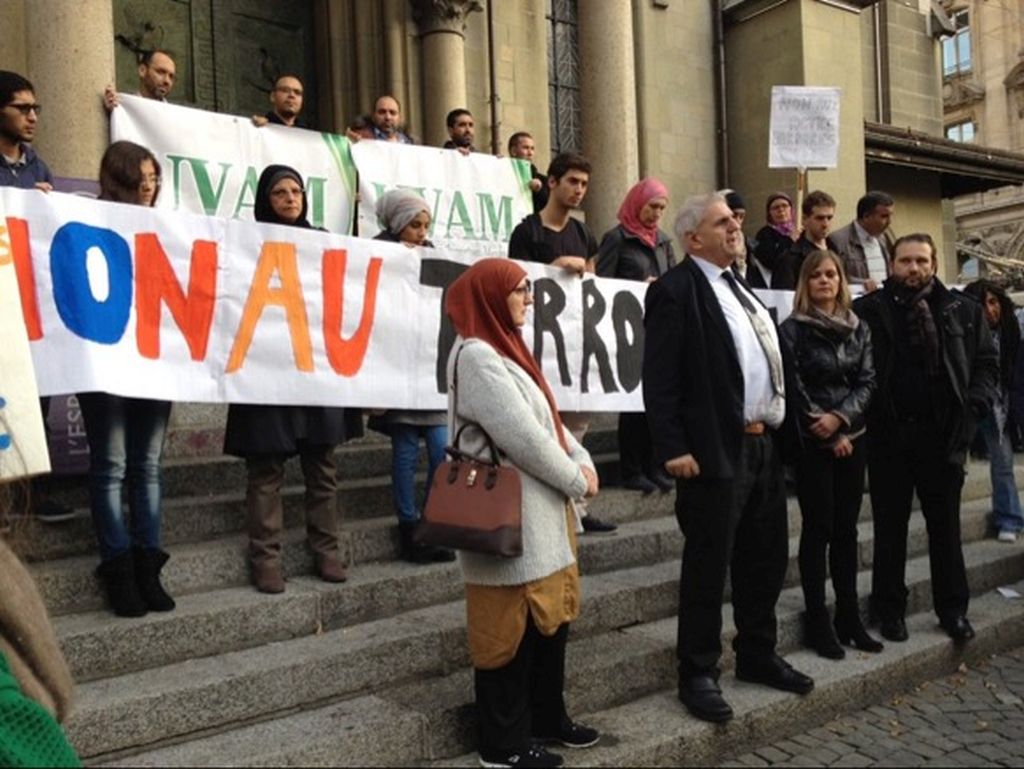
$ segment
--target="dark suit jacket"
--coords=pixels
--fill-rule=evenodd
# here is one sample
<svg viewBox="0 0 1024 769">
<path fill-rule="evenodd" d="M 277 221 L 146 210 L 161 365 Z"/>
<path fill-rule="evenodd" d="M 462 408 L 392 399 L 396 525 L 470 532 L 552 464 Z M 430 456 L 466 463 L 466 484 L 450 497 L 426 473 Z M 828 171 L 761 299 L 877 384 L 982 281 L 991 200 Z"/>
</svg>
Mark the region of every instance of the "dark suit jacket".
<svg viewBox="0 0 1024 769">
<path fill-rule="evenodd" d="M 691 453 L 700 465 L 701 477 L 727 479 L 734 477 L 744 434 L 744 380 L 735 346 L 724 315 L 709 281 L 690 257 L 686 258 L 649 287 L 646 296 L 643 386 L 646 412 L 652 436 L 655 460 L 659 463 Z"/>
</svg>

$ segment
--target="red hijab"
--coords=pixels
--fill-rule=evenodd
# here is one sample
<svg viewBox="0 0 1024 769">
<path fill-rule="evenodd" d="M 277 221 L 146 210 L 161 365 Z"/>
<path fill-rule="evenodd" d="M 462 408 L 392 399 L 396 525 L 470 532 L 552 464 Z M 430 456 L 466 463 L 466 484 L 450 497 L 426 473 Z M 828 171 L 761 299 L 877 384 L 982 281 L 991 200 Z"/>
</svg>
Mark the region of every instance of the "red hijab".
<svg viewBox="0 0 1024 769">
<path fill-rule="evenodd" d="M 664 184 L 655 178 L 650 177 L 640 181 L 630 189 L 620 207 L 617 215 L 620 223 L 627 231 L 636 236 L 653 249 L 656 245 L 658 232 L 657 225 L 649 226 L 644 224 L 640 219 L 640 211 L 654 198 L 663 198 L 668 199 L 668 191 Z"/>
<path fill-rule="evenodd" d="M 502 356 L 516 363 L 528 374 L 542 391 L 549 405 L 560 444 L 568 452 L 564 430 L 553 395 L 538 364 L 524 342 L 519 329 L 514 323 L 506 299 L 527 274 L 515 261 L 503 258 L 486 258 L 476 262 L 448 288 L 445 309 L 459 335 L 465 339 L 476 338 L 486 342 Z"/>
</svg>

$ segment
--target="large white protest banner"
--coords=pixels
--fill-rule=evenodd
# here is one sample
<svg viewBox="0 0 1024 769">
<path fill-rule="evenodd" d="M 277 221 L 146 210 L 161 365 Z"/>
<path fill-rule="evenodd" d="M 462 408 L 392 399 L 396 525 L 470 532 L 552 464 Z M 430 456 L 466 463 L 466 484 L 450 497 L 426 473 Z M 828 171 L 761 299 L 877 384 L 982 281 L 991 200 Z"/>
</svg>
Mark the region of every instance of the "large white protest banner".
<svg viewBox="0 0 1024 769">
<path fill-rule="evenodd" d="M 246 118 L 189 108 L 134 96 L 121 95 L 121 104 L 111 112 L 111 140 L 130 140 L 152 150 L 162 165 L 163 185 L 157 205 L 164 209 L 252 221 L 256 185 L 262 169 L 271 164 L 285 164 L 293 167 L 302 174 L 309 198 L 309 219 L 313 225 L 340 234 L 351 234 L 356 190 L 356 176 L 349 150 L 349 141 L 342 136 L 274 125 L 257 128 Z"/>
<path fill-rule="evenodd" d="M 0 480 L 9 479 L 48 472 L 50 468 L 46 440 L 26 328 L 22 317 L 20 296 L 11 240 L 0 203 L 0 339 L 4 340 L 0 347 Z M 43 193 L 31 191 L 27 195 L 42 199 Z"/>
<path fill-rule="evenodd" d="M 806 169 L 813 168 L 836 168 L 838 161 L 840 101 L 840 89 L 834 87 L 787 86 L 772 86 L 769 138 L 769 167 Z"/>
<path fill-rule="evenodd" d="M 376 201 L 387 191 L 396 188 L 410 188 L 425 198 L 432 211 L 431 241 L 437 246 L 462 253 L 480 256 L 505 256 L 511 232 L 523 218 L 533 212 L 529 164 L 522 161 L 496 157 L 481 153 L 461 154 L 457 151 L 376 141 L 362 141 L 352 146 L 352 155 L 359 173 L 359 235 L 369 238 L 381 231 L 375 215 Z"/>
<path fill-rule="evenodd" d="M 18 269 L 23 309 L 41 392 L 51 394 L 100 390 L 122 395 L 184 401 L 242 402 L 434 409 L 446 407 L 444 367 L 454 336 L 442 310 L 444 291 L 474 258 L 444 249 L 409 249 L 402 245 L 292 228 L 109 203 L 76 196 L 1 188 L 0 205 L 6 210 L 10 252 Z M 641 411 L 644 283 L 576 276 L 541 265 L 523 265 L 535 283 L 535 304 L 523 336 L 540 361 L 562 409 L 592 411 Z"/>
</svg>

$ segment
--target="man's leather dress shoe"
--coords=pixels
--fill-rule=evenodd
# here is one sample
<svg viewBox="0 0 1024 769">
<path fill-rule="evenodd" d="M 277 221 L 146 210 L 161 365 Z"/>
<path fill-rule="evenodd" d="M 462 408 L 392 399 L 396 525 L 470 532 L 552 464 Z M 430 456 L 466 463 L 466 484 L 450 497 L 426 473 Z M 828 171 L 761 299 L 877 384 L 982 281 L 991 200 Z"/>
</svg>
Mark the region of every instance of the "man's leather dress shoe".
<svg viewBox="0 0 1024 769">
<path fill-rule="evenodd" d="M 691 714 L 699 719 L 715 723 L 720 723 L 730 720 L 733 716 L 733 710 L 722 696 L 720 687 L 715 677 L 710 675 L 697 675 L 686 678 L 681 677 L 679 683 L 679 698 Z"/>
<path fill-rule="evenodd" d="M 879 630 L 884 639 L 895 642 L 905 642 L 909 637 L 905 622 L 903 618 L 882 619 L 879 624 Z"/>
<path fill-rule="evenodd" d="M 813 690 L 814 686 L 813 679 L 797 671 L 777 654 L 770 659 L 753 663 L 749 661 L 737 660 L 736 669 L 736 676 L 738 680 L 762 684 L 777 689 L 803 695 Z"/>
<path fill-rule="evenodd" d="M 947 634 L 952 638 L 954 642 L 960 644 L 965 643 L 975 637 L 975 632 L 965 616 L 958 616 L 942 620 L 940 624 Z"/>
</svg>

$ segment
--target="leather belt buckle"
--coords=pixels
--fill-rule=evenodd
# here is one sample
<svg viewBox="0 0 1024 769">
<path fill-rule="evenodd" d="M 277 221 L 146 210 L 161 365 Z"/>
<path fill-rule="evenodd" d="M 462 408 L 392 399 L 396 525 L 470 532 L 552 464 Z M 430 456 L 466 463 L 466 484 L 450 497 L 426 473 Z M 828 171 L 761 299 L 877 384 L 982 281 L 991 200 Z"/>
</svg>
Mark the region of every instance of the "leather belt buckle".
<svg viewBox="0 0 1024 769">
<path fill-rule="evenodd" d="M 747 423 L 744 428 L 744 433 L 747 435 L 751 435 L 758 436 L 763 435 L 766 431 L 766 426 L 764 422 L 753 422 L 751 423 Z"/>
</svg>

